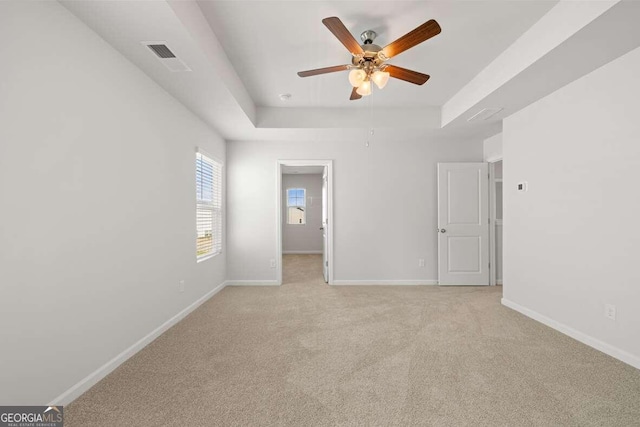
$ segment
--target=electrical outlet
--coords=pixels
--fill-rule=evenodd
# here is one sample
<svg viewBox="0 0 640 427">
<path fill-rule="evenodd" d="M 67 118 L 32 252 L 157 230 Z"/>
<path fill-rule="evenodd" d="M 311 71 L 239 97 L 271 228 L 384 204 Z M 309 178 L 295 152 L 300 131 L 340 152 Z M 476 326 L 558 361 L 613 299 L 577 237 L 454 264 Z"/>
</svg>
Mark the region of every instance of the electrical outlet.
<svg viewBox="0 0 640 427">
<path fill-rule="evenodd" d="M 423 259 L 419 259 L 418 262 L 418 266 L 421 267 L 425 267 L 425 260 Z"/>
<path fill-rule="evenodd" d="M 184 280 L 180 280 L 179 283 L 179 292 L 184 292 L 185 288 L 185 282 Z"/>
<path fill-rule="evenodd" d="M 272 268 L 276 268 L 276 260 L 274 259 L 270 259 L 270 267 Z"/>
<path fill-rule="evenodd" d="M 605 304 L 605 311 L 604 315 L 608 318 L 615 321 L 616 319 L 616 306 L 611 304 Z"/>
</svg>

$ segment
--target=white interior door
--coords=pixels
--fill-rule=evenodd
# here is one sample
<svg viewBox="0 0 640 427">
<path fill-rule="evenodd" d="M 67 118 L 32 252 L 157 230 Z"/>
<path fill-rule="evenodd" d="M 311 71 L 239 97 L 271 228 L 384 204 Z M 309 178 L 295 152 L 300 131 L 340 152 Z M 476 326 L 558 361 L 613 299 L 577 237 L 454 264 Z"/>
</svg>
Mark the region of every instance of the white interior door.
<svg viewBox="0 0 640 427">
<path fill-rule="evenodd" d="M 323 244 L 323 274 L 325 283 L 328 283 L 328 257 L 327 255 L 328 245 L 328 179 L 327 168 L 325 167 L 323 172 L 322 195 L 322 224 L 321 228 Z"/>
<path fill-rule="evenodd" d="M 438 163 L 438 245 L 439 285 L 489 285 L 489 228 L 488 165 L 484 163 Z"/>
</svg>

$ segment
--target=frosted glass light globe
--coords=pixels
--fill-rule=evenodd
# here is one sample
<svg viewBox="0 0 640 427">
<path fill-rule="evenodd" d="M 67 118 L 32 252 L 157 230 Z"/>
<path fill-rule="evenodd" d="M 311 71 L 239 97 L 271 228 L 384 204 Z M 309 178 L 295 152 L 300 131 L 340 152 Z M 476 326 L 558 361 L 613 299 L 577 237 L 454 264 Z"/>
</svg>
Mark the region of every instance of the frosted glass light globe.
<svg viewBox="0 0 640 427">
<path fill-rule="evenodd" d="M 386 85 L 389 79 L 390 75 L 390 73 L 382 71 L 375 71 L 372 76 L 371 78 L 377 86 L 379 89 L 383 89 Z"/>
<path fill-rule="evenodd" d="M 356 92 L 362 96 L 367 96 L 371 94 L 371 83 L 369 80 L 365 80 L 356 91 Z"/>
<path fill-rule="evenodd" d="M 364 70 L 360 69 L 354 69 L 350 71 L 349 76 L 349 81 L 353 88 L 354 87 L 360 87 L 360 86 L 364 81 L 366 77 L 366 74 Z"/>
</svg>

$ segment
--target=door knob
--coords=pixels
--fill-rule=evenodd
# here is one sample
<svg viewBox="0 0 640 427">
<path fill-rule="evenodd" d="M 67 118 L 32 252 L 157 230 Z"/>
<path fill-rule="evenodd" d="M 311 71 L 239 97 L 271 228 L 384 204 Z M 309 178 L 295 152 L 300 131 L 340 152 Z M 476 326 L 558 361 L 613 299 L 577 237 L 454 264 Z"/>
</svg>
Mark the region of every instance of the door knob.
<svg viewBox="0 0 640 427">
<path fill-rule="evenodd" d="M 442 233 L 446 233 L 446 229 L 440 229 L 439 231 Z"/>
<path fill-rule="evenodd" d="M 319 230 L 324 230 L 324 227 L 320 227 Z"/>
</svg>

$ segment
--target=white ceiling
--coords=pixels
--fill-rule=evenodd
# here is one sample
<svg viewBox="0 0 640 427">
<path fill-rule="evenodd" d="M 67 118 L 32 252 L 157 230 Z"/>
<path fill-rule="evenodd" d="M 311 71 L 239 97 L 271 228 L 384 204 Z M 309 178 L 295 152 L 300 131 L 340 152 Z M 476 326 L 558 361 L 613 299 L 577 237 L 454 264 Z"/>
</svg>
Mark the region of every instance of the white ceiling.
<svg viewBox="0 0 640 427">
<path fill-rule="evenodd" d="M 84 1 L 58 0 L 159 85 L 229 141 L 341 141 L 416 140 L 428 142 L 466 140 L 480 141 L 501 131 L 503 118 L 640 45 L 640 28 L 637 24 L 640 2 L 608 1 L 485 0 L 397 1 L 211 1 L 175 0 L 135 1 Z M 327 16 L 339 16 L 356 37 L 367 28 L 379 32 L 378 43 L 384 45 L 432 18 L 439 20 L 443 33 L 390 60 L 395 64 L 431 74 L 431 79 L 422 87 L 393 79 L 385 89 L 359 102 L 348 102 L 349 88 L 346 72 L 301 79 L 296 71 L 345 63 L 350 59 L 347 51 L 320 22 Z M 192 70 L 173 74 L 143 45 L 142 41 L 164 41 Z M 502 111 L 487 121 L 466 121 L 484 107 L 503 107 Z M 294 97 L 286 103 L 278 100 L 279 93 L 291 93 Z M 375 127 L 375 136 L 368 135 Z"/>
<path fill-rule="evenodd" d="M 389 107 L 412 107 L 441 106 L 555 5 L 557 0 L 484 1 L 199 1 L 200 7 L 232 64 L 257 106 L 280 107 L 359 107 L 370 99 L 349 102 L 350 88 L 346 72 L 303 78 L 296 76 L 297 71 L 350 63 L 350 54 L 320 21 L 325 17 L 338 16 L 357 39 L 362 31 L 372 29 L 378 33 L 377 44 L 384 46 L 431 18 L 436 19 L 442 27 L 442 33 L 392 59 L 390 63 L 429 74 L 431 78 L 423 87 L 392 79 L 384 90 L 373 93 L 374 104 Z M 293 97 L 284 103 L 277 96 L 282 93 L 290 93 Z"/>
</svg>

